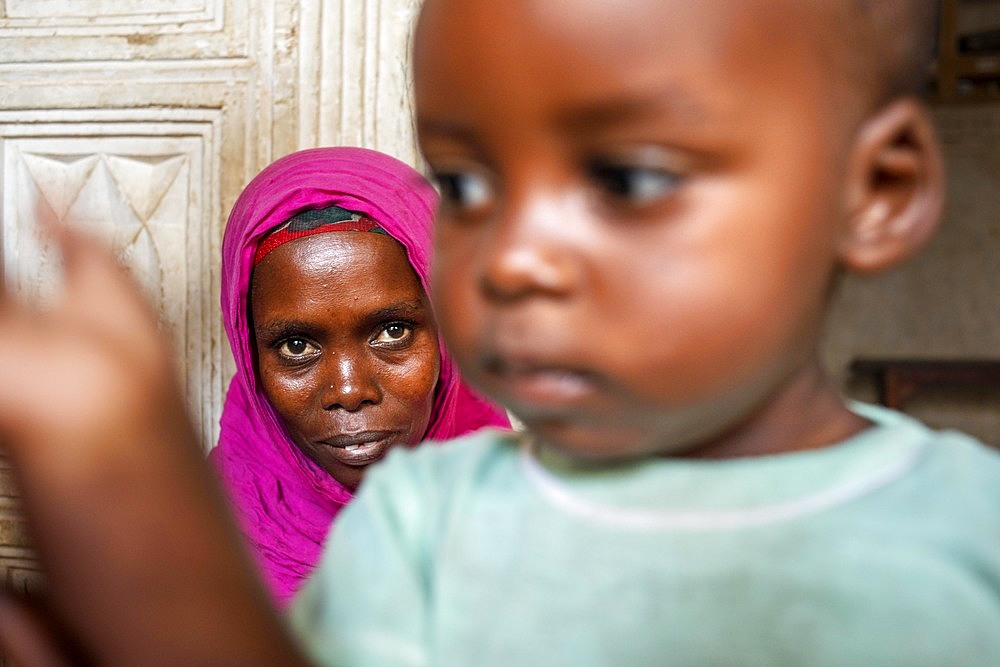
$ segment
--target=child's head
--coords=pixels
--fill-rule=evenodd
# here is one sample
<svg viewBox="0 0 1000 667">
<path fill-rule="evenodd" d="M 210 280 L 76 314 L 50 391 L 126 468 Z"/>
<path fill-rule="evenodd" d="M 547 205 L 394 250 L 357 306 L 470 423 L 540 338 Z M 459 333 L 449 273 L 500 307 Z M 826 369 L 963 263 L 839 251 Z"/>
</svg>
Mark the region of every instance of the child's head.
<svg viewBox="0 0 1000 667">
<path fill-rule="evenodd" d="M 415 56 L 417 122 L 421 147 L 442 188 L 435 261 L 435 301 L 445 337 L 468 378 L 524 421 L 540 438 L 583 457 L 605 459 L 651 453 L 693 453 L 720 443 L 768 410 L 781 416 L 765 429 L 776 450 L 797 448 L 805 422 L 822 420 L 815 407 L 832 396 L 819 367 L 817 343 L 833 278 L 841 268 L 874 272 L 911 255 L 933 231 L 940 213 L 942 190 L 940 159 L 927 115 L 911 93 L 923 81 L 933 23 L 928 0 L 646 0 L 624 4 L 575 0 L 426 0 L 418 31 Z"/>
</svg>

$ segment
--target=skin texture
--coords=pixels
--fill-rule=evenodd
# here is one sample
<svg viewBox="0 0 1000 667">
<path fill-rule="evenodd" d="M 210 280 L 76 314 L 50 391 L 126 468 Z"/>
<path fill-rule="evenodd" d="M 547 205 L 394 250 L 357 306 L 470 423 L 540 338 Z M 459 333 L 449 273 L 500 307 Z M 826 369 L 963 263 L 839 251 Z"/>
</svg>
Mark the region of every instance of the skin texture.
<svg viewBox="0 0 1000 667">
<path fill-rule="evenodd" d="M 856 87 L 870 85 L 871 98 L 884 102 L 900 96 L 922 93 L 927 87 L 928 79 L 934 57 L 934 43 L 937 31 L 938 3 L 921 0 L 855 0 L 843 4 L 831 3 L 841 14 L 835 18 L 838 30 L 827 30 L 827 39 L 849 46 L 845 60 L 848 85 Z"/>
<path fill-rule="evenodd" d="M 113 665 L 303 665 L 259 582 L 196 439 L 174 371 L 171 349 L 158 327 L 156 315 L 126 274 L 98 244 L 63 229 L 51 230 L 64 257 L 65 288 L 58 302 L 44 312 L 7 298 L 0 300 L 0 377 L 18 380 L 0 383 L 0 436 L 14 471 L 50 592 L 48 604 L 28 608 L 9 596 L 0 605 L 0 650 L 23 665 L 86 664 Z M 46 351 L 42 356 L 23 353 L 36 344 Z"/>
<path fill-rule="evenodd" d="M 431 307 L 401 245 L 388 236 L 375 233 L 333 232 L 316 234 L 282 244 L 266 256 L 254 270 L 251 288 L 251 305 L 259 374 L 267 397 L 282 418 L 294 443 L 309 457 L 352 491 L 358 486 L 367 465 L 383 457 L 392 446 L 413 446 L 421 441 L 430 420 L 441 360 Z M 361 448 L 349 453 L 344 446 L 360 444 Z"/>
<path fill-rule="evenodd" d="M 435 302 L 443 334 L 470 382 L 508 408 L 542 441 L 583 459 L 610 460 L 650 454 L 713 457 L 765 454 L 814 448 L 842 439 L 866 425 L 846 409 L 821 368 L 816 348 L 833 279 L 866 245 L 854 231 L 867 218 L 875 237 L 896 223 L 924 185 L 940 192 L 940 182 L 924 178 L 928 137 L 920 106 L 908 102 L 883 132 L 882 110 L 872 113 L 869 92 L 825 85 L 840 78 L 816 42 L 822 26 L 841 14 L 825 3 L 758 0 L 735 2 L 639 1 L 627 13 L 606 3 L 522 0 L 508 2 L 429 0 L 420 21 L 415 52 L 416 100 L 420 146 L 443 191 L 436 236 Z M 898 261 L 921 240 L 918 233 L 897 253 L 884 253 L 863 268 L 875 271 Z M 920 224 L 936 220 L 934 197 L 922 198 Z"/>
</svg>

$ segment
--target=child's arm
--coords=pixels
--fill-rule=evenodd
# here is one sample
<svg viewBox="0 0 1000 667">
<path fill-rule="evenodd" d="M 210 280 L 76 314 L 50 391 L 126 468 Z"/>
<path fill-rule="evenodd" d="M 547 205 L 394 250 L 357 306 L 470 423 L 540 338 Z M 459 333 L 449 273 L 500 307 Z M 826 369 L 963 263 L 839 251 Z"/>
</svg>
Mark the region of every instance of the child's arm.
<svg viewBox="0 0 1000 667">
<path fill-rule="evenodd" d="M 255 575 L 200 451 L 172 368 L 169 347 L 157 329 L 155 314 L 122 271 L 97 244 L 62 229 L 52 230 L 65 256 L 65 295 L 55 307 L 42 313 L 5 298 L 0 303 L 0 439 L 13 465 L 36 546 L 47 576 L 52 608 L 57 620 L 89 659 L 100 665 L 166 664 L 171 665 L 271 665 L 302 664 Z"/>
</svg>

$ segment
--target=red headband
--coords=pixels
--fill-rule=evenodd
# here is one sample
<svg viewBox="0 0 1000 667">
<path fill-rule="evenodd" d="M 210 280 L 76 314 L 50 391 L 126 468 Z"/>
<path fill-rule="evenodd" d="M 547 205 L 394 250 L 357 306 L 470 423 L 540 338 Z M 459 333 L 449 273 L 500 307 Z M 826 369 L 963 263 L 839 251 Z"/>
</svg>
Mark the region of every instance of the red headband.
<svg viewBox="0 0 1000 667">
<path fill-rule="evenodd" d="M 257 265 L 266 255 L 279 246 L 290 241 L 315 234 L 327 232 L 354 231 L 370 231 L 379 229 L 378 223 L 365 215 L 356 220 L 346 220 L 328 223 L 308 229 L 291 230 L 288 225 L 283 226 L 266 236 L 259 244 L 254 258 L 253 266 Z"/>
</svg>

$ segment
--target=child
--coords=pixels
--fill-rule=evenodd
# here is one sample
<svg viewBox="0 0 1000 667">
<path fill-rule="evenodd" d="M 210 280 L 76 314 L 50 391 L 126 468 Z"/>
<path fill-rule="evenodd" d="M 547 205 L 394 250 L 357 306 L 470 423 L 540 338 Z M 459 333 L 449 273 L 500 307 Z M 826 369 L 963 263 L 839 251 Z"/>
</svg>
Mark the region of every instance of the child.
<svg viewBox="0 0 1000 667">
<path fill-rule="evenodd" d="M 844 402 L 821 369 L 817 346 L 827 302 L 838 272 L 884 270 L 916 252 L 939 222 L 942 194 L 941 159 L 927 114 L 915 97 L 931 53 L 932 3 L 922 0 L 661 0 L 622 4 L 559 0 L 426 0 L 416 38 L 415 91 L 420 147 L 443 192 L 436 230 L 435 303 L 445 338 L 468 379 L 526 424 L 524 438 L 493 433 L 437 449 L 392 456 L 373 473 L 329 542 L 319 571 L 297 601 L 292 620 L 318 663 L 355 665 L 1000 665 L 1000 457 L 965 436 L 931 431 L 898 413 Z"/>
<path fill-rule="evenodd" d="M 831 287 L 840 270 L 877 271 L 916 253 L 938 223 L 942 193 L 940 157 L 930 123 L 913 90 L 922 78 L 933 17 L 927 0 L 640 0 L 622 4 L 553 0 L 426 0 L 416 41 L 416 90 L 420 143 L 442 189 L 433 297 L 443 332 L 466 377 L 525 422 L 523 439 L 493 433 L 439 448 L 397 451 L 368 474 L 355 503 L 342 513 L 319 570 L 291 610 L 294 628 L 317 663 L 341 665 L 996 665 L 1000 657 L 1000 457 L 962 435 L 933 432 L 901 415 L 867 406 L 845 405 L 819 367 L 817 343 Z M 92 453 L 135 434 L 101 425 L 164 420 L 127 406 L 67 438 Z M 246 590 L 238 580 L 199 599 L 197 608 L 226 622 Z M 34 512 L 62 577 L 52 592 L 73 604 L 70 567 L 53 555 L 61 533 L 53 516 Z M 27 502 L 48 508 L 44 463 L 20 457 Z M 116 642 L 77 610 L 61 618 L 94 652 Z M 200 486 L 177 490 L 199 511 L 191 536 L 226 523 L 196 496 Z M 210 644 L 216 655 L 248 655 L 236 635 L 225 634 Z M 288 647 L 263 621 L 254 629 L 273 657 Z M 152 629 L 119 614 L 126 635 L 141 637 Z M 219 543 L 212 562 L 238 560 L 230 545 Z M 129 514 L 104 506 L 102 518 L 128 524 Z M 135 576 L 148 587 L 158 572 L 134 566 Z M 180 534 L 176 518 L 158 511 L 157 518 Z M 174 603 L 158 614 L 161 626 L 177 611 Z M 160 638 L 157 656 L 180 650 Z M 182 552 L 179 567 L 202 579 Z M 131 479 L 157 475 L 135 464 Z M 182 468 L 160 452 L 172 475 Z"/>
</svg>

